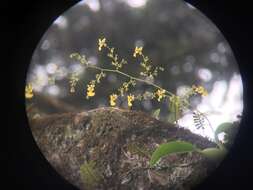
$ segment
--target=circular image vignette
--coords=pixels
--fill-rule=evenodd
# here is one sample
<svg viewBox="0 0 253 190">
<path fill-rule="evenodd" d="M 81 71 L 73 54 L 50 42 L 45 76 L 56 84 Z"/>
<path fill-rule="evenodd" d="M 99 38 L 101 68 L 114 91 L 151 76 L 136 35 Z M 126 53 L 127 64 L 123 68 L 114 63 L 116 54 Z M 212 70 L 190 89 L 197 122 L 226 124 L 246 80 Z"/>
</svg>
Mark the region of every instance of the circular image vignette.
<svg viewBox="0 0 253 190">
<path fill-rule="evenodd" d="M 232 145 L 239 127 L 243 107 L 242 92 L 242 80 L 234 57 L 229 45 L 215 25 L 194 7 L 180 0 L 83 0 L 74 6 L 56 19 L 43 36 L 34 52 L 28 72 L 25 91 L 27 115 L 32 133 L 42 153 L 58 173 L 81 190 L 92 189 L 190 189 L 197 185 L 217 168 Z"/>
</svg>

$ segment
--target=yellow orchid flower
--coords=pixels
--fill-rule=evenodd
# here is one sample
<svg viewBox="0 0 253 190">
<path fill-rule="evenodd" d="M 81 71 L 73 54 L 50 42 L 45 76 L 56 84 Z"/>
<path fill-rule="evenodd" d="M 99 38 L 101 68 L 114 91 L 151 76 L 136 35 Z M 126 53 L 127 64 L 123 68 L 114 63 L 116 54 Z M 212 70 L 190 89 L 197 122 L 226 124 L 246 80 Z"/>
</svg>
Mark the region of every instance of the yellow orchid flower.
<svg viewBox="0 0 253 190">
<path fill-rule="evenodd" d="M 31 84 L 27 84 L 29 85 L 26 85 L 25 90 L 25 97 L 26 99 L 30 99 L 34 96 L 33 93 L 33 88 Z"/>
<path fill-rule="evenodd" d="M 95 96 L 95 92 L 94 91 L 95 85 L 93 84 L 89 84 L 91 85 L 87 85 L 87 94 L 86 98 L 89 99 L 87 98 L 91 97 Z"/>
<path fill-rule="evenodd" d="M 166 97 L 165 96 L 165 90 L 164 89 L 162 90 L 158 89 L 156 93 L 157 97 L 158 96 L 157 100 L 160 102 L 162 98 Z"/>
<path fill-rule="evenodd" d="M 118 97 L 119 96 L 115 94 L 111 94 L 113 95 L 110 95 L 110 104 L 111 106 L 115 106 L 116 105 L 116 101 Z"/>
<path fill-rule="evenodd" d="M 128 100 L 128 106 L 131 107 L 132 107 L 132 102 L 133 102 L 135 98 L 133 94 L 132 96 L 131 94 L 127 96 Z"/>
<path fill-rule="evenodd" d="M 133 57 L 136 57 L 138 55 L 142 55 L 142 53 L 143 47 L 135 47 L 135 51 L 134 52 Z"/>
<path fill-rule="evenodd" d="M 106 42 L 106 38 L 100 39 L 99 37 L 98 42 L 99 47 L 98 48 L 100 52 L 104 46 L 105 48 L 107 46 Z"/>
<path fill-rule="evenodd" d="M 207 90 L 202 86 L 197 86 L 193 85 L 192 87 L 193 91 L 203 96 L 207 96 L 208 94 Z"/>
</svg>

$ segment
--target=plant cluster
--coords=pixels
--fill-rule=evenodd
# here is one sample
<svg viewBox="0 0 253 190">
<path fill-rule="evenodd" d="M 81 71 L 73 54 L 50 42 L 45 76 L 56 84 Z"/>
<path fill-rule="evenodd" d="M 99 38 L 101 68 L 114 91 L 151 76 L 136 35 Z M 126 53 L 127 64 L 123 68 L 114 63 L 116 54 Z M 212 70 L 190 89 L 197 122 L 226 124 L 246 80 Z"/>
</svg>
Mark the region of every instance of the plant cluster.
<svg viewBox="0 0 253 190">
<path fill-rule="evenodd" d="M 113 69 L 96 66 L 90 63 L 85 59 L 82 58 L 86 57 L 75 52 L 69 56 L 78 61 L 87 68 L 95 69 L 100 72 L 96 76 L 96 80 L 91 80 L 87 85 L 86 96 L 87 100 L 91 97 L 95 96 L 95 88 L 97 84 L 101 82 L 102 79 L 106 77 L 106 73 L 115 73 L 125 77 L 126 79 L 116 91 L 109 95 L 109 102 L 110 106 L 117 106 L 117 99 L 121 96 L 122 98 L 126 97 L 127 105 L 131 108 L 134 102 L 150 99 L 154 99 L 160 102 L 166 99 L 169 101 L 168 110 L 173 115 L 173 119 L 170 120 L 176 123 L 182 116 L 183 110 L 191 110 L 193 113 L 193 117 L 194 123 L 197 129 L 204 128 L 206 120 L 215 134 L 215 142 L 217 143 L 218 147 L 203 149 L 202 151 L 189 142 L 178 141 L 174 141 L 160 145 L 153 153 L 150 159 L 150 167 L 154 166 L 159 161 L 161 157 L 174 153 L 191 152 L 196 151 L 213 160 L 219 160 L 224 156 L 227 151 L 226 149 L 218 139 L 216 135 L 222 131 L 222 127 L 218 127 L 219 132 L 215 132 L 206 116 L 197 109 L 193 109 L 190 103 L 190 97 L 199 95 L 202 96 L 207 96 L 208 94 L 207 90 L 202 86 L 192 85 L 184 95 L 180 96 L 176 95 L 153 82 L 160 72 L 164 71 L 163 67 L 159 66 L 154 67 L 151 63 L 149 57 L 144 54 L 143 47 L 135 47 L 133 53 L 133 57 L 139 62 L 138 66 L 142 69 L 137 77 L 123 71 L 123 66 L 129 64 L 125 59 L 121 59 L 115 50 L 115 48 L 108 45 L 106 38 L 100 38 L 98 41 L 98 51 L 106 51 L 107 55 L 111 62 L 110 63 Z M 153 87 L 153 91 L 146 91 L 142 94 L 134 94 L 129 91 L 136 86 L 136 82 L 144 83 Z M 159 118 L 160 109 L 154 111 L 153 116 Z"/>
<path fill-rule="evenodd" d="M 193 109 L 190 102 L 190 98 L 193 96 L 207 96 L 208 94 L 207 90 L 202 86 L 193 85 L 181 96 L 176 95 L 153 82 L 155 78 L 159 75 L 159 73 L 164 71 L 164 68 L 160 66 L 153 66 L 149 57 L 145 55 L 143 47 L 136 47 L 133 51 L 133 57 L 139 63 L 135 65 L 141 67 L 141 70 L 137 77 L 123 71 L 125 65 L 129 64 L 127 60 L 120 58 L 114 47 L 112 47 L 108 44 L 107 39 L 103 37 L 98 39 L 98 51 L 100 52 L 104 51 L 109 59 L 111 68 L 105 65 L 104 67 L 97 66 L 88 61 L 85 55 L 81 55 L 78 53 L 71 53 L 70 58 L 79 62 L 81 66 L 87 69 L 92 69 L 98 71 L 94 79 L 88 82 L 85 89 L 86 99 L 90 99 L 96 95 L 96 88 L 106 77 L 108 73 L 112 73 L 120 75 L 125 78 L 125 79 L 115 91 L 108 95 L 108 104 L 113 107 L 117 106 L 119 97 L 126 101 L 129 108 L 132 108 L 135 102 L 145 100 L 152 99 L 161 102 L 165 100 L 169 102 L 168 107 L 168 111 L 173 117 L 169 120 L 177 124 L 178 120 L 182 117 L 183 111 L 190 110 L 193 114 L 193 120 L 197 129 L 205 127 L 206 121 L 214 133 L 216 142 L 219 148 L 211 148 L 203 150 L 200 150 L 190 143 L 179 141 L 175 141 L 163 144 L 158 147 L 151 156 L 150 165 L 153 166 L 158 162 L 161 157 L 172 153 L 176 153 L 193 151 L 197 151 L 210 158 L 214 158 L 221 157 L 226 151 L 226 149 L 218 139 L 217 135 L 222 132 L 224 127 L 219 127 L 215 132 L 213 129 L 207 117 L 197 109 Z M 76 86 L 79 81 L 80 74 L 77 72 L 72 72 L 69 78 L 70 93 L 74 93 L 76 90 Z M 152 90 L 146 91 L 141 94 L 136 94 L 131 91 L 135 88 L 137 83 L 144 83 L 150 86 Z M 28 84 L 25 89 L 25 97 L 30 100 L 33 96 L 33 89 L 31 84 Z M 153 117 L 159 118 L 160 109 L 153 111 Z M 231 125 L 225 125 L 226 128 Z"/>
<path fill-rule="evenodd" d="M 74 59 L 80 62 L 80 64 L 86 68 L 91 69 L 97 70 L 98 72 L 95 77 L 95 79 L 90 81 L 87 85 L 86 90 L 86 98 L 89 99 L 96 95 L 96 88 L 99 83 L 106 77 L 107 73 L 115 73 L 125 77 L 125 81 L 123 81 L 116 91 L 109 95 L 108 96 L 108 101 L 110 106 L 117 106 L 118 101 L 118 97 L 125 98 L 130 109 L 134 104 L 134 102 L 143 100 L 154 99 L 161 102 L 167 99 L 169 103 L 168 107 L 170 112 L 174 114 L 173 120 L 171 121 L 177 122 L 182 115 L 182 111 L 190 108 L 190 97 L 197 95 L 205 96 L 208 94 L 203 86 L 197 86 L 193 85 L 184 96 L 178 96 L 156 84 L 152 82 L 159 74 L 159 72 L 163 72 L 164 68 L 160 66 L 153 66 L 149 57 L 145 55 L 143 51 L 143 47 L 135 47 L 133 53 L 133 57 L 140 63 L 136 66 L 141 66 L 141 70 L 138 76 L 134 76 L 130 74 L 123 71 L 123 66 L 129 64 L 126 60 L 119 57 L 114 47 L 109 46 L 106 38 L 99 38 L 98 41 L 98 51 L 105 51 L 108 58 L 109 58 L 112 69 L 105 67 L 95 66 L 86 59 L 85 55 L 81 55 L 78 53 L 71 53 L 70 58 Z M 135 87 L 137 82 L 144 83 L 153 87 L 153 91 L 146 91 L 141 94 L 134 94 L 130 92 Z M 77 83 L 78 78 L 74 72 L 70 77 L 70 92 L 75 92 L 75 87 Z M 197 111 L 201 117 L 203 116 Z"/>
</svg>

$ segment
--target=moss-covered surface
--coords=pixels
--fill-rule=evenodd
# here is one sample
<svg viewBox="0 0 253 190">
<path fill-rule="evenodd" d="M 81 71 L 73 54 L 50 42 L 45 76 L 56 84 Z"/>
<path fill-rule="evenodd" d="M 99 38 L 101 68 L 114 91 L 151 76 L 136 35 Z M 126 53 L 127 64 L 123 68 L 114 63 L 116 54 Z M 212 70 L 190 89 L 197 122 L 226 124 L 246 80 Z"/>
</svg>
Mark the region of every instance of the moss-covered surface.
<svg viewBox="0 0 253 190">
<path fill-rule="evenodd" d="M 88 189 L 146 189 L 188 189 L 202 180 L 214 169 L 214 165 L 197 153 L 191 153 L 177 154 L 165 157 L 160 161 L 159 166 L 152 168 L 148 167 L 150 156 L 158 144 L 175 140 L 182 140 L 190 142 L 201 148 L 214 147 L 215 145 L 206 139 L 197 135 L 193 134 L 188 130 L 166 123 L 157 120 L 142 112 L 132 111 L 115 108 L 100 108 L 91 111 L 79 113 L 70 113 L 48 116 L 41 118 L 34 119 L 30 121 L 32 131 L 38 145 L 45 156 L 48 160 L 59 173 L 76 186 L 83 190 Z M 90 179 L 87 170 L 87 163 L 97 163 L 92 165 L 94 172 L 98 177 L 98 179 L 87 181 L 84 179 Z"/>
</svg>

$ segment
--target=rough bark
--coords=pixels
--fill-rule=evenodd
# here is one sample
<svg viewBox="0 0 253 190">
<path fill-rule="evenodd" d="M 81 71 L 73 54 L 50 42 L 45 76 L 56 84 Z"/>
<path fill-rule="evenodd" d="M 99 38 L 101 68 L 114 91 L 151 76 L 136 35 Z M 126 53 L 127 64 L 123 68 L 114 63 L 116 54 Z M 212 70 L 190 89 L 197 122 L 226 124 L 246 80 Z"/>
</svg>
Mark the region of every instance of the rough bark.
<svg viewBox="0 0 253 190">
<path fill-rule="evenodd" d="M 188 130 L 166 123 L 157 120 L 144 113 L 135 111 L 124 110 L 115 108 L 99 108 L 88 112 L 57 114 L 41 118 L 37 118 L 30 121 L 32 132 L 36 141 L 42 152 L 55 169 L 63 176 L 73 184 L 82 190 L 91 189 L 142 189 L 146 190 L 153 189 L 171 189 L 175 190 L 180 189 L 189 189 L 198 183 L 208 175 L 216 167 L 199 153 L 190 153 L 176 154 L 165 157 L 160 161 L 160 167 L 149 168 L 148 165 L 150 155 L 159 144 L 173 140 L 182 140 L 190 142 L 200 148 L 215 147 L 213 143 L 202 137 L 192 133 Z"/>
</svg>

